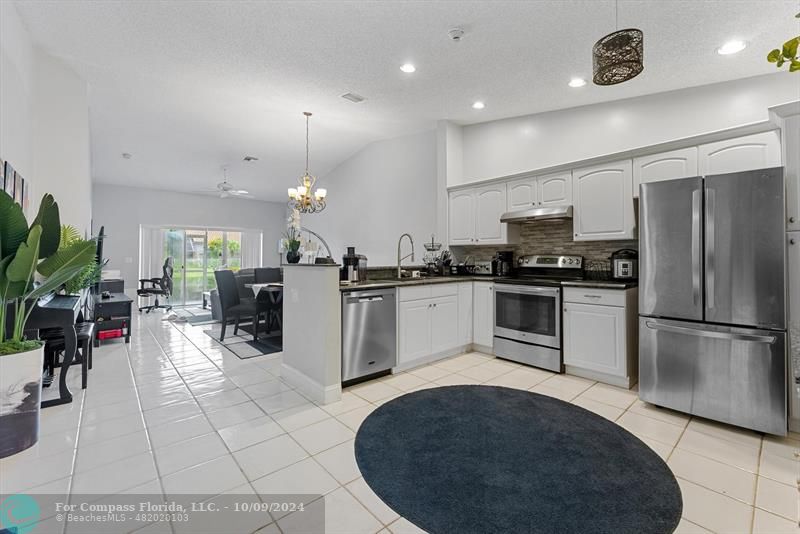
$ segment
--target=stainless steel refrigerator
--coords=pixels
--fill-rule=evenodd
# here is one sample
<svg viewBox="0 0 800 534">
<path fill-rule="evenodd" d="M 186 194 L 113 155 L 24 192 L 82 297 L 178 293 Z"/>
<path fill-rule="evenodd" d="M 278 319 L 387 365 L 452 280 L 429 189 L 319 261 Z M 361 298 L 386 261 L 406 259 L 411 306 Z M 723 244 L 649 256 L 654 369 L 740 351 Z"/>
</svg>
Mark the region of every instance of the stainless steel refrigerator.
<svg viewBox="0 0 800 534">
<path fill-rule="evenodd" d="M 640 320 L 640 398 L 649 403 L 771 434 L 787 434 L 786 276 L 785 213 L 783 168 L 770 169 L 642 184 L 640 191 Z"/>
</svg>

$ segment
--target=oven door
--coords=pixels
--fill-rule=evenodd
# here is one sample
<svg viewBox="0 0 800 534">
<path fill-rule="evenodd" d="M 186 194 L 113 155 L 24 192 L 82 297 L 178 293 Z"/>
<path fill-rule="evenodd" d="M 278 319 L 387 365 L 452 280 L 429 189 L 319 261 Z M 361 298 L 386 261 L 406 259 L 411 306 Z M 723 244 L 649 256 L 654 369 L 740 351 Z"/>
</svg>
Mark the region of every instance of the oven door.
<svg viewBox="0 0 800 534">
<path fill-rule="evenodd" d="M 494 317 L 495 317 L 494 335 L 505 338 L 560 349 L 561 333 L 560 288 L 513 285 L 496 283 L 495 288 Z"/>
</svg>

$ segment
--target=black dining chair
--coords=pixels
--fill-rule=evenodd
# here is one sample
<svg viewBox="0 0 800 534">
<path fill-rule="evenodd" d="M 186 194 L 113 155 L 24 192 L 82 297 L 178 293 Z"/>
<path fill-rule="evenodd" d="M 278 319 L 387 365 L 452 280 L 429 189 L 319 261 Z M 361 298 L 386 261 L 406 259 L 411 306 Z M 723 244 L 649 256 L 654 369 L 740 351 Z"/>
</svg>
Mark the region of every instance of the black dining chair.
<svg viewBox="0 0 800 534">
<path fill-rule="evenodd" d="M 253 322 L 253 339 L 257 341 L 259 324 L 258 317 L 260 313 L 267 311 L 266 303 L 260 303 L 254 298 L 240 298 L 238 283 L 234 274 L 231 270 L 219 270 L 214 273 L 219 296 L 221 316 L 221 328 L 220 341 L 224 340 L 228 319 L 234 318 L 234 335 L 238 334 L 239 323 L 242 317 L 251 317 Z"/>
</svg>

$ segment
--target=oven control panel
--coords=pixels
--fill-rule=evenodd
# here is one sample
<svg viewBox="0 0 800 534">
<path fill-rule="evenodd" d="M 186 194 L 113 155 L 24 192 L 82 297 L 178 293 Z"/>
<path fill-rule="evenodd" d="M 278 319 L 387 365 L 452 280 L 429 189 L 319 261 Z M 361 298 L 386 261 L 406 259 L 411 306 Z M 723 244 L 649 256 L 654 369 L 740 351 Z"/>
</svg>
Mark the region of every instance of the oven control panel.
<svg viewBox="0 0 800 534">
<path fill-rule="evenodd" d="M 574 269 L 581 269 L 583 262 L 582 256 L 538 255 L 532 255 L 519 257 L 518 264 L 521 267 L 557 268 Z"/>
</svg>

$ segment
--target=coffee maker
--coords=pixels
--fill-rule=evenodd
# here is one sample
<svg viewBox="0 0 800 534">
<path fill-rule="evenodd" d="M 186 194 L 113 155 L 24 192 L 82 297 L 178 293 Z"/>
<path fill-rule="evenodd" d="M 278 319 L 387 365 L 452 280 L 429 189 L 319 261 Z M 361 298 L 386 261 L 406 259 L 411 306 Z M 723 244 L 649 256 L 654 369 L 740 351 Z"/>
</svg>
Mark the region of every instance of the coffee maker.
<svg viewBox="0 0 800 534">
<path fill-rule="evenodd" d="M 353 283 L 362 282 L 367 279 L 367 260 L 366 256 L 355 253 L 355 247 L 347 247 L 347 253 L 342 258 L 342 267 L 340 273 L 340 280 Z"/>
<path fill-rule="evenodd" d="M 497 251 L 491 262 L 493 276 L 508 276 L 511 274 L 511 270 L 513 266 L 513 251 Z"/>
</svg>

